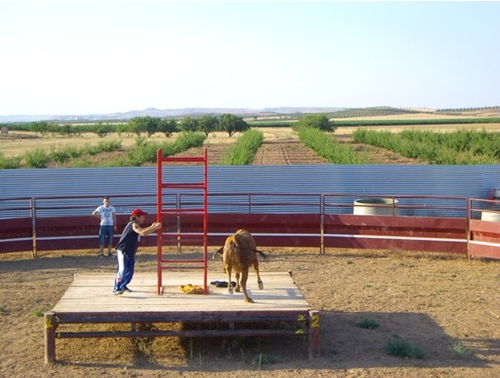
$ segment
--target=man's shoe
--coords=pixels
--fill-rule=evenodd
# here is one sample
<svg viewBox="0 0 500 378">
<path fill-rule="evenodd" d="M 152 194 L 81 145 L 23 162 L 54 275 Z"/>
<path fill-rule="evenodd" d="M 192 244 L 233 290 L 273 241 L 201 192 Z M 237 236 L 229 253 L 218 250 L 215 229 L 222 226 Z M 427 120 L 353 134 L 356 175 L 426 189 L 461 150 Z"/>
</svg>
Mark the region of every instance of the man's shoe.
<svg viewBox="0 0 500 378">
<path fill-rule="evenodd" d="M 103 258 L 106 256 L 102 253 L 100 253 L 99 258 Z"/>
<path fill-rule="evenodd" d="M 131 292 L 133 291 L 126 286 L 122 289 L 126 292 Z"/>
<path fill-rule="evenodd" d="M 112 292 L 116 295 L 121 295 L 125 292 L 122 290 L 119 290 Z"/>
<path fill-rule="evenodd" d="M 111 253 L 108 253 L 107 257 L 113 257 L 115 256 Z"/>
</svg>

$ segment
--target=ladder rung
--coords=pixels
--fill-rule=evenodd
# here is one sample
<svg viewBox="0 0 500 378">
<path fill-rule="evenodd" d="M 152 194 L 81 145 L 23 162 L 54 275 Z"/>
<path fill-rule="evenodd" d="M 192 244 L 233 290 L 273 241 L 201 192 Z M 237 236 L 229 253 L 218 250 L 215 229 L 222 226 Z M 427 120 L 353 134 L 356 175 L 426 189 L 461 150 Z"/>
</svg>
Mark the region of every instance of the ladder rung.
<svg viewBox="0 0 500 378">
<path fill-rule="evenodd" d="M 201 243 L 203 242 L 203 238 L 197 238 L 193 237 L 189 238 L 175 237 L 171 237 L 169 238 L 164 238 L 163 237 L 162 242 L 167 243 L 170 241 L 171 242 L 175 242 L 175 244 L 179 244 L 179 242 L 186 242 L 188 241 L 192 243 Z"/>
<path fill-rule="evenodd" d="M 163 237 L 162 240 L 164 242 L 173 241 L 177 242 L 182 241 L 199 242 L 203 242 L 204 238 L 201 236 L 196 236 L 194 235 L 190 236 L 186 236 L 178 234 L 180 235 L 178 236 Z"/>
<path fill-rule="evenodd" d="M 161 186 L 161 188 L 195 188 L 203 189 L 206 187 L 204 183 L 163 183 L 159 185 Z"/>
<path fill-rule="evenodd" d="M 201 241 L 195 242 L 188 244 L 184 244 L 172 241 L 171 243 L 163 243 L 162 246 L 165 247 L 175 247 L 180 245 L 180 247 L 203 247 L 203 243 Z"/>
<path fill-rule="evenodd" d="M 204 209 L 175 209 L 171 210 L 163 210 L 161 211 L 161 215 L 170 215 L 174 214 L 175 215 L 180 214 L 199 215 L 203 215 L 205 214 Z"/>
<path fill-rule="evenodd" d="M 161 161 L 164 162 L 205 162 L 205 160 L 206 160 L 204 156 L 193 156 L 189 157 L 162 157 Z"/>
<path fill-rule="evenodd" d="M 193 239 L 189 240 L 183 239 L 173 239 L 173 238 L 169 240 L 163 240 L 163 241 L 162 245 L 166 245 L 171 246 L 175 245 L 184 244 L 187 246 L 202 246 L 203 244 L 203 240 L 201 239 Z M 189 244 L 186 243 L 189 241 Z"/>
<path fill-rule="evenodd" d="M 161 260 L 162 263 L 202 263 L 205 261 L 203 260 L 186 259 L 184 260 Z"/>
<path fill-rule="evenodd" d="M 175 240 L 184 240 L 197 239 L 201 240 L 204 239 L 204 235 L 194 234 L 190 235 L 180 234 L 181 233 L 178 234 L 162 235 L 162 240 L 166 240 L 170 239 Z"/>
<path fill-rule="evenodd" d="M 202 266 L 197 267 L 183 266 L 162 266 L 162 270 L 179 270 L 196 269 L 204 269 L 204 267 Z"/>
<path fill-rule="evenodd" d="M 165 233 L 161 233 L 162 237 L 171 237 L 179 238 L 183 237 L 188 238 L 198 237 L 198 238 L 203 236 L 203 234 L 202 232 L 194 233 L 195 232 L 189 233 L 172 232 L 169 232 Z"/>
</svg>

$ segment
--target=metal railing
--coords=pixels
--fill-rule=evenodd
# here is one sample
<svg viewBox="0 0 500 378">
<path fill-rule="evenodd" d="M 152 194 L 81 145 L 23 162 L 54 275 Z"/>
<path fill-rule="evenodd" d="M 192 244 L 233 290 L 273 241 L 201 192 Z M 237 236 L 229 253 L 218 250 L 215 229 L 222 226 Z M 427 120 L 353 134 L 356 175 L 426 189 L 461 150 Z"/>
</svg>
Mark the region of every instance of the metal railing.
<svg viewBox="0 0 500 378">
<path fill-rule="evenodd" d="M 417 226 L 422 219 L 442 219 L 434 224 L 443 223 L 445 219 L 459 219 L 465 222 L 469 216 L 477 219 L 479 210 L 469 211 L 469 199 L 464 197 L 391 195 L 371 196 L 363 194 L 345 193 L 304 194 L 276 193 L 269 194 L 263 193 L 222 193 L 212 194 L 208 193 L 208 214 L 217 224 L 210 225 L 209 236 L 215 240 L 228 230 L 239 226 L 230 219 L 236 216 L 243 220 L 247 219 L 254 226 L 260 229 L 260 236 L 267 242 L 275 243 L 271 238 L 283 239 L 296 237 L 323 240 L 324 236 L 330 237 L 334 236 L 328 228 L 332 229 L 331 216 L 354 215 L 355 201 L 359 199 L 388 198 L 390 204 L 381 206 L 390 209 L 390 215 L 399 217 L 411 218 L 404 223 Z M 93 242 L 96 237 L 98 226 L 95 219 L 91 218 L 92 211 L 101 203 L 102 196 L 45 196 L 33 198 L 21 197 L 5 199 L 0 199 L 0 252 L 5 252 L 7 243 L 24 241 L 26 248 L 32 239 L 34 252 L 38 241 L 73 239 L 81 244 Z M 116 195 L 111 198 L 111 203 L 117 210 L 117 214 L 122 220 L 128 220 L 128 216 L 134 208 L 139 207 L 153 215 L 156 211 L 156 193 Z M 199 208 L 204 201 L 201 195 L 187 192 L 165 195 L 163 208 L 182 209 Z M 81 231 L 65 234 L 63 229 L 57 236 L 46 231 L 48 222 L 58 227 L 79 227 Z M 348 221 L 354 228 L 365 223 L 365 219 L 356 216 Z M 483 200 L 486 204 L 479 205 L 489 210 L 492 206 L 489 201 Z M 62 224 L 60 217 L 71 217 L 71 221 Z M 267 219 L 274 217 L 274 223 L 266 225 Z M 303 225 L 296 225 L 293 219 L 300 219 Z M 439 232 L 439 226 L 432 226 Z M 374 227 L 378 227 L 379 222 L 375 222 Z M 391 222 L 395 225 L 401 222 Z M 183 226 L 183 230 L 190 228 Z"/>
</svg>

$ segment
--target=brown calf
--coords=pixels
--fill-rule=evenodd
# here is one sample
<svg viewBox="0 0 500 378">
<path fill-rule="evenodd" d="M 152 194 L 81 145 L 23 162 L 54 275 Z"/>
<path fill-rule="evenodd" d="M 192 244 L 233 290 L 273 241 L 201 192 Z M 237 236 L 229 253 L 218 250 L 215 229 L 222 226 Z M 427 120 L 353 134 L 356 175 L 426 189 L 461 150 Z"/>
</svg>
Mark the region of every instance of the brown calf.
<svg viewBox="0 0 500 378">
<path fill-rule="evenodd" d="M 257 254 L 262 255 L 265 259 L 266 255 L 262 252 L 257 250 L 255 241 L 250 232 L 240 229 L 235 234 L 230 236 L 226 239 L 224 247 L 220 248 L 216 253 L 221 254 L 224 268 L 228 276 L 228 292 L 233 295 L 233 288 L 231 284 L 231 277 L 232 269 L 234 269 L 236 278 L 236 286 L 234 290 L 239 293 L 241 288 L 246 302 L 252 303 L 254 301 L 247 295 L 246 284 L 250 266 L 253 266 L 257 276 L 257 281 L 259 289 L 263 290 L 263 283 L 260 277 L 258 263 Z"/>
</svg>

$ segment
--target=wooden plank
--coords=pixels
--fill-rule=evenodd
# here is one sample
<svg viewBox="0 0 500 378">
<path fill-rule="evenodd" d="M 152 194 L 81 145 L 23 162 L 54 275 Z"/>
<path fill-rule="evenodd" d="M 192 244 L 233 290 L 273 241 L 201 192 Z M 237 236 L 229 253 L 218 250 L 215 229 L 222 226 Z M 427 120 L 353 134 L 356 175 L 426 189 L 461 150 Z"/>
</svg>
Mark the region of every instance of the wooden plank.
<svg viewBox="0 0 500 378">
<path fill-rule="evenodd" d="M 156 273 L 136 273 L 130 286 L 133 292 L 117 296 L 112 293 L 114 274 L 77 274 L 74 281 L 52 311 L 58 314 L 66 312 L 93 313 L 100 312 L 104 313 L 162 312 L 192 313 L 197 311 L 212 312 L 261 311 L 271 312 L 276 311 L 310 311 L 310 306 L 294 283 L 288 272 L 273 272 L 261 273 L 261 277 L 264 282 L 264 290 L 258 290 L 256 282 L 249 280 L 248 284 L 250 296 L 254 299 L 255 303 L 245 303 L 241 293 L 227 294 L 227 288 L 218 288 L 213 285 L 209 285 L 209 294 L 185 294 L 178 286 L 189 284 L 203 286 L 203 275 L 199 272 L 191 272 L 170 271 L 163 274 L 164 295 L 156 295 L 157 281 Z M 228 278 L 222 273 L 208 273 L 208 282 L 225 280 Z"/>
<path fill-rule="evenodd" d="M 146 337 L 172 336 L 189 337 L 245 336 L 278 336 L 284 334 L 303 335 L 302 327 L 309 327 L 307 334 L 309 338 L 309 358 L 316 358 L 319 354 L 319 311 L 311 311 L 310 307 L 288 272 L 265 272 L 260 274 L 264 284 L 264 290 L 257 290 L 257 282 L 249 282 L 250 293 L 255 303 L 245 303 L 242 293 L 228 294 L 227 289 L 210 285 L 208 294 L 186 294 L 178 286 L 191 284 L 202 287 L 203 275 L 192 271 L 169 271 L 163 275 L 164 295 L 157 295 L 157 273 L 137 273 L 130 286 L 133 292 L 117 296 L 112 293 L 114 274 L 78 274 L 69 288 L 51 312 L 45 314 L 45 363 L 55 363 L 55 329 L 65 323 L 91 324 L 104 323 L 139 323 L 143 322 L 176 323 L 180 322 L 221 323 L 228 324 L 229 328 L 217 330 L 210 329 L 169 331 L 165 330 L 144 332 L 130 331 L 121 332 L 107 331 L 66 332 L 59 330 L 56 338 L 114 337 L 137 337 L 142 334 Z M 253 329 L 248 326 L 242 329 L 233 329 L 230 325 L 234 322 L 264 323 L 272 321 L 291 322 L 295 324 L 304 323 L 297 329 L 280 330 L 276 329 Z M 208 281 L 223 281 L 228 278 L 222 273 L 208 272 Z"/>
</svg>

